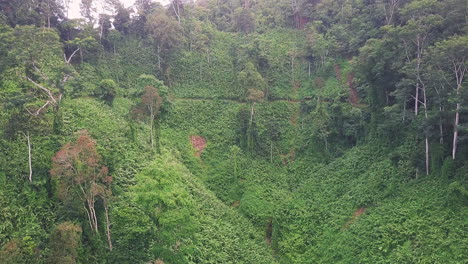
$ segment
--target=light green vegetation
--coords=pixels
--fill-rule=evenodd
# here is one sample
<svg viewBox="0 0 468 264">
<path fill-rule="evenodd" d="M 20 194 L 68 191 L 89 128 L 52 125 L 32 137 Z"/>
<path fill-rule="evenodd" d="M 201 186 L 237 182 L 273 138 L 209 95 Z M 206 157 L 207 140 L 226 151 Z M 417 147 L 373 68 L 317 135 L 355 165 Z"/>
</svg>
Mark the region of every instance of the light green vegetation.
<svg viewBox="0 0 468 264">
<path fill-rule="evenodd" d="M 468 192 L 467 95 L 466 86 L 468 48 L 465 2 L 460 0 L 344 1 L 321 0 L 195 1 L 171 1 L 167 9 L 149 0 L 136 0 L 136 13 L 114 0 L 105 3 L 109 13 L 94 17 L 94 0 L 82 0 L 83 19 L 69 19 L 61 1 L 17 0 L 0 2 L 0 264 L 29 263 L 142 263 L 161 264 L 198 263 L 299 263 L 465 263 L 468 255 Z"/>
</svg>

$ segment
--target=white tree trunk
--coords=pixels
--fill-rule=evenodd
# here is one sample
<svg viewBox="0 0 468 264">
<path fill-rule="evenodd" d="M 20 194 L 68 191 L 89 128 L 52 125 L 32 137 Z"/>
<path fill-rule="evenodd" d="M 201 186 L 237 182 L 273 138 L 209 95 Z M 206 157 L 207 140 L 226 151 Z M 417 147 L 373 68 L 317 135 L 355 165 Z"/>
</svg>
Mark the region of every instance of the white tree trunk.
<svg viewBox="0 0 468 264">
<path fill-rule="evenodd" d="M 108 210 L 108 206 L 106 201 L 104 201 L 104 206 L 106 218 L 106 232 L 109 248 L 110 251 L 112 251 L 113 247 L 111 238 L 110 227 L 110 223 Z"/>
<path fill-rule="evenodd" d="M 250 126 L 252 125 L 253 121 L 254 114 L 254 110 L 255 102 L 252 103 L 251 111 Z"/>
<path fill-rule="evenodd" d="M 32 177 L 33 173 L 32 168 L 32 163 L 31 146 L 29 133 L 28 131 L 26 135 L 28 147 L 28 156 L 29 172 L 29 181 L 32 182 Z"/>
<path fill-rule="evenodd" d="M 425 154 L 426 170 L 426 175 L 429 175 L 429 141 L 427 136 L 426 135 L 425 142 L 425 152 L 426 156 Z"/>
<path fill-rule="evenodd" d="M 161 49 L 159 44 L 157 47 L 157 52 L 158 64 L 158 68 L 160 71 L 161 67 L 161 60 L 160 53 Z"/>
<path fill-rule="evenodd" d="M 454 126 L 453 144 L 452 151 L 452 158 L 454 161 L 456 157 L 457 143 L 458 137 L 458 133 L 459 117 L 460 103 L 457 103 L 456 110 Z"/>
</svg>

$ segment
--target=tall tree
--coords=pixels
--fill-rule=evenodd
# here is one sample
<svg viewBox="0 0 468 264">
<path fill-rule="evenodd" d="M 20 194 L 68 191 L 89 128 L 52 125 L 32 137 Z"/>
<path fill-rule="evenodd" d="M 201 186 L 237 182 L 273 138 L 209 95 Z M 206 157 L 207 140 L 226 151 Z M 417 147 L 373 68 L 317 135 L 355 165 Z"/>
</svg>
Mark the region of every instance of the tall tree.
<svg viewBox="0 0 468 264">
<path fill-rule="evenodd" d="M 94 17 L 97 10 L 96 5 L 95 7 L 95 2 L 92 1 L 94 0 L 81 0 L 80 6 L 80 10 L 81 16 L 85 18 L 89 24 L 93 25 L 95 20 L 95 18 Z"/>
<path fill-rule="evenodd" d="M 165 98 L 164 98 L 167 93 L 168 89 L 163 83 L 162 81 L 158 80 L 153 76 L 147 75 L 142 75 L 139 79 L 139 83 L 145 85 L 143 94 L 141 95 L 140 102 L 133 109 L 133 115 L 140 119 L 147 119 L 150 130 L 150 138 L 151 148 L 156 150 L 159 154 L 160 151 L 159 136 L 158 137 L 159 129 L 160 115 L 162 110 L 164 109 Z"/>
<path fill-rule="evenodd" d="M 468 54 L 468 36 L 454 36 L 437 43 L 431 49 L 429 58 L 436 67 L 436 68 L 440 70 L 440 74 L 449 76 L 449 79 L 445 78 L 449 86 L 452 87 L 455 92 L 455 103 L 456 101 L 455 114 L 453 128 L 452 160 L 456 158 L 457 146 L 459 138 L 460 115 L 460 111 L 462 108 L 462 99 L 463 85 L 468 68 L 467 62 Z"/>
<path fill-rule="evenodd" d="M 427 93 L 427 86 L 422 78 L 423 68 L 423 59 L 429 45 L 434 42 L 435 29 L 442 24 L 442 17 L 435 12 L 439 6 L 438 2 L 434 0 L 416 0 L 405 6 L 402 12 L 403 17 L 407 19 L 405 25 L 397 27 L 391 30 L 396 33 L 396 37 L 402 41 L 406 57 L 406 65 L 402 69 L 408 78 L 413 80 L 414 95 L 410 94 L 414 101 L 414 114 L 418 117 L 420 105 L 423 107 L 425 120 L 428 121 L 429 103 Z M 425 154 L 426 174 L 429 174 L 429 136 L 425 131 Z M 408 79 L 403 81 L 409 83 Z"/>
<path fill-rule="evenodd" d="M 157 59 L 158 70 L 161 70 L 163 53 L 164 54 L 168 55 L 183 42 L 183 29 L 178 22 L 172 18 L 168 16 L 163 12 L 159 11 L 155 11 L 148 16 L 145 27 L 151 39 L 156 47 Z"/>
<path fill-rule="evenodd" d="M 253 133 L 255 109 L 255 104 L 265 98 L 265 94 L 264 92 L 267 86 L 267 84 L 261 75 L 257 70 L 253 63 L 249 62 L 245 66 L 243 71 L 238 74 L 238 80 L 241 87 L 244 90 L 245 98 L 251 104 L 251 108 L 250 119 L 249 124 L 247 128 L 247 145 L 252 151 L 254 146 L 253 137 Z"/>
<path fill-rule="evenodd" d="M 78 207 L 74 209 L 84 208 L 88 219 L 91 231 L 97 234 L 99 224 L 96 209 L 96 203 L 99 198 L 105 210 L 106 220 L 106 231 L 109 248 L 112 251 L 112 243 L 110 233 L 110 226 L 108 214 L 108 201 L 111 197 L 110 184 L 113 178 L 108 175 L 108 168 L 100 164 L 101 162 L 101 156 L 97 153 L 95 141 L 90 136 L 86 130 L 78 131 L 78 137 L 76 141 L 64 145 L 55 155 L 52 159 L 52 167 L 50 171 L 51 176 L 57 182 L 57 191 L 59 199 L 66 204 Z"/>
</svg>

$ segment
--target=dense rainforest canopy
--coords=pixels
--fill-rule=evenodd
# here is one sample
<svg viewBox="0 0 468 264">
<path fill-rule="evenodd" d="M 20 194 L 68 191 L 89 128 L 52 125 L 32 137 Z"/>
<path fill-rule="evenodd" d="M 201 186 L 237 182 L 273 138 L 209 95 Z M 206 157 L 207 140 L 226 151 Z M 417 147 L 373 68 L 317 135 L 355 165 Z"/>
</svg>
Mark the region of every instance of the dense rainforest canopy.
<svg viewBox="0 0 468 264">
<path fill-rule="evenodd" d="M 467 263 L 468 259 L 468 25 L 467 0 L 170 0 L 162 4 L 149 0 L 136 0 L 131 8 L 117 0 L 79 0 L 81 18 L 70 19 L 72 0 L 0 0 L 0 263 L 177 263 Z"/>
</svg>

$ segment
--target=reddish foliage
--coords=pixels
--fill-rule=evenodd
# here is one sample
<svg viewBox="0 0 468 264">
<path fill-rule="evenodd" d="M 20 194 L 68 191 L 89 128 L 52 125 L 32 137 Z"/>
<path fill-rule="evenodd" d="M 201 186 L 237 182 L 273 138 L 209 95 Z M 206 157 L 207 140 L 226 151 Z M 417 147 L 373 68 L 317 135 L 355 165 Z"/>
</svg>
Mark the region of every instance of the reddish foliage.
<svg viewBox="0 0 468 264">
<path fill-rule="evenodd" d="M 195 155 L 198 157 L 199 157 L 206 146 L 206 140 L 202 137 L 197 135 L 193 135 L 191 136 L 190 137 L 190 141 L 192 145 L 196 150 L 197 151 Z"/>
<path fill-rule="evenodd" d="M 3 246 L 3 249 L 4 253 L 9 252 L 13 252 L 19 249 L 18 241 L 14 239 L 9 241 Z"/>
<path fill-rule="evenodd" d="M 78 139 L 74 142 L 65 144 L 56 154 L 52 159 L 52 168 L 49 172 L 53 178 L 57 179 L 59 184 L 58 193 L 60 199 L 66 199 L 73 187 L 81 185 L 87 185 L 89 184 L 94 187 L 91 196 L 103 194 L 102 188 L 96 188 L 99 183 L 109 183 L 108 168 L 100 165 L 101 158 L 96 149 L 95 142 L 90 136 L 86 130 L 78 131 Z"/>
</svg>

